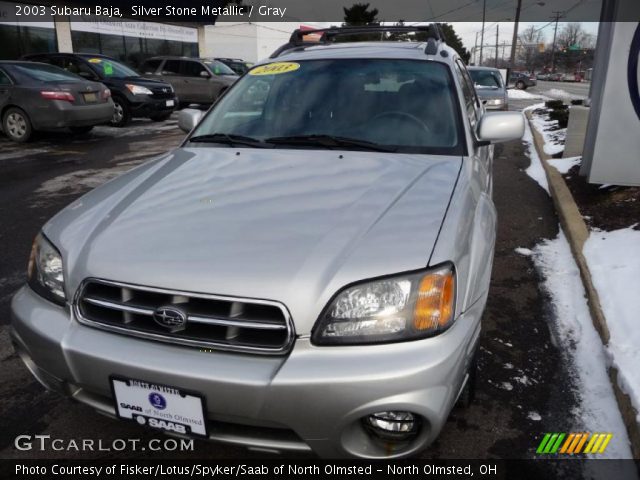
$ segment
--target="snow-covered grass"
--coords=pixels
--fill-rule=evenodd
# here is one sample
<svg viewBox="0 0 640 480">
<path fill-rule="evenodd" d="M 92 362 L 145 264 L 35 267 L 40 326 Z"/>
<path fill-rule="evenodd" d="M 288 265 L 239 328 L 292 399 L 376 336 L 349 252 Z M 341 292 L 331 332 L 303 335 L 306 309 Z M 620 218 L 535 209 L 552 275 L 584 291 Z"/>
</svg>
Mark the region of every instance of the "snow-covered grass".
<svg viewBox="0 0 640 480">
<path fill-rule="evenodd" d="M 509 99 L 527 100 L 542 99 L 549 99 L 546 96 L 539 93 L 535 93 L 535 94 L 527 92 L 524 90 L 512 89 L 508 89 L 507 91 Z"/>
<path fill-rule="evenodd" d="M 566 137 L 566 128 L 558 129 L 556 120 L 550 120 L 544 116 L 533 112 L 532 117 L 531 115 L 532 122 L 537 131 L 543 136 L 544 144 L 544 152 L 548 155 L 552 156 L 563 151 Z"/>
<path fill-rule="evenodd" d="M 556 159 L 552 159 L 548 160 L 548 163 L 558 170 L 562 174 L 568 173 L 571 168 L 581 163 L 582 157 L 577 155 L 576 157 L 572 157 Z"/>
<path fill-rule="evenodd" d="M 610 334 L 608 349 L 612 362 L 619 370 L 619 385 L 630 397 L 635 409 L 640 412 L 640 235 L 640 231 L 630 228 L 607 232 L 601 231 L 592 231 L 584 247 L 583 251 L 606 318 Z M 640 424 L 640 414 L 637 419 Z"/>
<path fill-rule="evenodd" d="M 526 169 L 526 173 L 532 178 L 549 194 L 549 188 L 545 171 L 540 158 L 535 147 L 534 142 L 533 135 L 528 122 L 525 122 L 525 132 L 522 140 L 527 144 L 527 155 L 531 161 L 530 166 Z M 536 105 L 529 107 L 533 109 Z"/>
<path fill-rule="evenodd" d="M 632 458 L 628 436 L 618 408 L 606 369 L 606 353 L 599 336 L 593 325 L 585 296 L 584 287 L 564 233 L 561 231 L 556 239 L 544 241 L 533 249 L 533 261 L 544 279 L 543 286 L 550 296 L 555 315 L 552 330 L 568 362 L 570 371 L 574 374 L 579 405 L 576 411 L 568 412 L 575 423 L 571 431 L 604 432 L 613 432 L 613 438 L 604 454 L 597 458 Z M 640 237 L 635 244 L 640 246 Z M 636 357 L 636 366 L 640 363 Z M 640 311 L 640 303 L 637 307 Z"/>
</svg>

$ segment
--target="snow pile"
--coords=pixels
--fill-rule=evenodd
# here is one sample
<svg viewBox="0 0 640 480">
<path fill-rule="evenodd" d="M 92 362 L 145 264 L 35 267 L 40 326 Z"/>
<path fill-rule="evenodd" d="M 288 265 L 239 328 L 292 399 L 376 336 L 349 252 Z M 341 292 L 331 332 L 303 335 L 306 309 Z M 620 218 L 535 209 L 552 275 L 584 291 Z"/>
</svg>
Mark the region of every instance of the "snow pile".
<svg viewBox="0 0 640 480">
<path fill-rule="evenodd" d="M 526 169 L 526 173 L 532 178 L 549 194 L 549 189 L 546 174 L 540 158 L 537 152 L 534 144 L 533 135 L 529 126 L 529 123 L 525 121 L 525 132 L 522 139 L 527 145 L 527 149 L 526 153 L 531 161 L 530 166 Z"/>
<path fill-rule="evenodd" d="M 516 99 L 520 100 L 522 99 L 526 100 L 539 99 L 547 99 L 549 98 L 538 93 L 533 94 L 525 91 L 526 90 L 508 89 L 507 91 L 509 99 Z"/>
<path fill-rule="evenodd" d="M 636 410 L 640 411 L 640 245 L 640 231 L 628 228 L 609 232 L 599 231 L 592 231 L 584 247 L 583 251 L 604 311 L 610 333 L 608 349 L 613 362 L 619 371 L 618 379 L 623 390 L 629 395 Z"/>
<path fill-rule="evenodd" d="M 566 91 L 561 89 L 554 88 L 544 92 L 548 96 L 554 98 L 566 100 L 581 99 L 587 98 L 583 95 L 578 95 L 572 94 Z"/>
<path fill-rule="evenodd" d="M 577 155 L 576 157 L 572 157 L 556 159 L 549 159 L 547 162 L 559 171 L 559 173 L 564 174 L 568 173 L 570 169 L 577 165 L 580 165 L 582 157 Z"/>
<path fill-rule="evenodd" d="M 563 151 L 566 137 L 566 128 L 557 130 L 557 120 L 550 120 L 540 115 L 534 113 L 531 117 L 532 122 L 537 131 L 543 136 L 544 144 L 544 152 L 548 155 L 552 156 Z M 556 129 L 552 130 L 555 126 Z"/>
<path fill-rule="evenodd" d="M 605 366 L 606 362 L 605 351 L 598 334 L 593 326 L 578 268 L 575 263 L 564 233 L 560 231 L 559 236 L 553 240 L 546 240 L 534 249 L 534 263 L 541 272 L 544 279 L 544 287 L 550 296 L 555 313 L 555 321 L 552 328 L 575 376 L 579 404 L 578 411 L 573 412 L 575 425 L 571 431 L 604 432 L 613 432 L 613 439 L 603 455 L 598 455 L 599 458 L 631 458 L 628 437 L 614 395 Z M 640 246 L 640 237 L 636 243 Z"/>
</svg>

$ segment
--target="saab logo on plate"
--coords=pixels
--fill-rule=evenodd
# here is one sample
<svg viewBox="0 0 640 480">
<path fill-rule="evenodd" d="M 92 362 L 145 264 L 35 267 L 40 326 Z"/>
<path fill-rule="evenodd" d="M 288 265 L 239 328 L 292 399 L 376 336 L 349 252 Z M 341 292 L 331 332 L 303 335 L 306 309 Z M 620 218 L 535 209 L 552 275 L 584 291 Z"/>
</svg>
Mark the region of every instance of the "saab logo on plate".
<svg viewBox="0 0 640 480">
<path fill-rule="evenodd" d="M 172 332 L 176 332 L 182 330 L 186 327 L 187 319 L 187 314 L 179 308 L 170 306 L 163 306 L 155 310 L 153 317 L 156 323 L 168 329 Z"/>
<path fill-rule="evenodd" d="M 156 392 L 153 392 L 149 394 L 148 398 L 151 405 L 155 408 L 161 410 L 165 409 L 167 405 L 167 403 L 164 397 L 160 394 Z"/>
</svg>

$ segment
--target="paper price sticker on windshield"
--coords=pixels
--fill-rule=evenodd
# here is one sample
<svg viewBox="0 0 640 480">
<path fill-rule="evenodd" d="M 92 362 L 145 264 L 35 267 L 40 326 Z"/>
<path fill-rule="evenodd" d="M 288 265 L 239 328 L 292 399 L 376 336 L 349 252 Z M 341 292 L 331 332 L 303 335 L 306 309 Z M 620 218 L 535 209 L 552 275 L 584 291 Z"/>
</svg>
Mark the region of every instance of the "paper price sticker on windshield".
<svg viewBox="0 0 640 480">
<path fill-rule="evenodd" d="M 271 75 L 287 73 L 294 71 L 300 68 L 300 64 L 293 62 L 275 62 L 277 63 L 266 64 L 268 65 L 259 66 L 249 71 L 249 75 Z"/>
<path fill-rule="evenodd" d="M 102 60 L 98 58 L 92 58 L 87 61 L 90 63 L 92 63 L 97 64 L 102 62 Z"/>
</svg>

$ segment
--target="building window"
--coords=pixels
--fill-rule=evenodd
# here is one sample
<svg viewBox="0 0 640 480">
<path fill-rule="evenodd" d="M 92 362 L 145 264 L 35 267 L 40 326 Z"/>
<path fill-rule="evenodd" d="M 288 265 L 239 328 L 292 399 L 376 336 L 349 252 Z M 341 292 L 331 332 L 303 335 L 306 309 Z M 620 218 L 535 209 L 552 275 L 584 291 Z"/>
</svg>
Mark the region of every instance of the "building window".
<svg viewBox="0 0 640 480">
<path fill-rule="evenodd" d="M 0 60 L 13 60 L 30 53 L 57 52 L 57 41 L 54 29 L 41 27 L 0 24 L 0 56 Z"/>
</svg>

